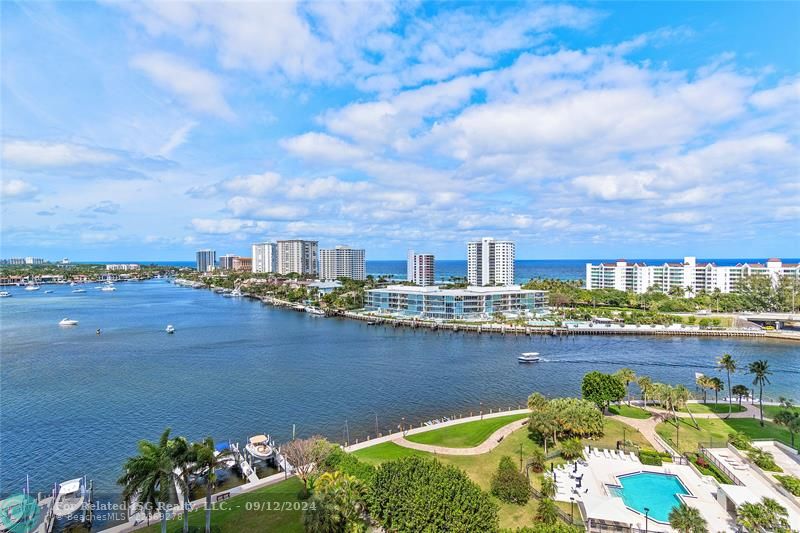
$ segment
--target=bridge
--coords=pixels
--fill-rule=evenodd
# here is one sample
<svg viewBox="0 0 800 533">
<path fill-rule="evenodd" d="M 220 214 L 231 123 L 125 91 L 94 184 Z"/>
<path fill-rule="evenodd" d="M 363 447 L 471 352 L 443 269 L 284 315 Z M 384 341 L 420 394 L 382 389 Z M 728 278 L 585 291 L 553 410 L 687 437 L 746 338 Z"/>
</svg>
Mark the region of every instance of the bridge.
<svg viewBox="0 0 800 533">
<path fill-rule="evenodd" d="M 800 314 L 794 313 L 774 313 L 765 312 L 761 313 L 743 313 L 738 316 L 741 318 L 760 325 L 770 325 L 775 327 L 775 329 L 781 329 L 788 323 L 800 324 Z"/>
</svg>

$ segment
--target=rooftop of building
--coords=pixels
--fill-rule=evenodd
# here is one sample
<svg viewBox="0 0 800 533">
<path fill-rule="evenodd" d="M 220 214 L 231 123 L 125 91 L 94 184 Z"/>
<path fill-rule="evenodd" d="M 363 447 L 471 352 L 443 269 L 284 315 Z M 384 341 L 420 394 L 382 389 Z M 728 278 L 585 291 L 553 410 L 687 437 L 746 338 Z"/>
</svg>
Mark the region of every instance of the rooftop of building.
<svg viewBox="0 0 800 533">
<path fill-rule="evenodd" d="M 490 294 L 517 293 L 523 293 L 530 294 L 547 292 L 546 291 L 522 289 L 520 285 L 498 286 L 470 286 L 466 288 L 458 289 L 445 289 L 435 285 L 426 286 L 408 285 L 391 285 L 384 288 L 372 289 L 368 292 L 398 292 L 418 294 L 435 294 L 459 296 L 470 296 Z"/>
</svg>

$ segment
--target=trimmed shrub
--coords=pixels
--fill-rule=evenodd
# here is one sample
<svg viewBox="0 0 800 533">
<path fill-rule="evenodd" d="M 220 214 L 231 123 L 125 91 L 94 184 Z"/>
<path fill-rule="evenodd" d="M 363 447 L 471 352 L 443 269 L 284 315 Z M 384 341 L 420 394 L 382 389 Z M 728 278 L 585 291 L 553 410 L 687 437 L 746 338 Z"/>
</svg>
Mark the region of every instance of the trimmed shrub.
<svg viewBox="0 0 800 533">
<path fill-rule="evenodd" d="M 778 480 L 785 489 L 795 496 L 800 496 L 800 478 L 792 475 L 775 475 L 774 477 Z"/>
<path fill-rule="evenodd" d="M 654 451 L 642 450 L 639 454 L 639 458 L 642 464 L 656 466 L 661 466 L 663 461 L 662 460 L 662 456 L 658 453 Z"/>
<path fill-rule="evenodd" d="M 376 470 L 374 466 L 361 461 L 353 455 L 345 452 L 340 448 L 336 447 L 326 458 L 319 469 L 324 472 L 329 472 L 338 471 L 355 477 L 368 485 L 372 483 Z"/>
<path fill-rule="evenodd" d="M 384 463 L 377 468 L 370 496 L 370 514 L 386 529 L 400 533 L 411 532 L 468 531 L 495 532 L 499 529 L 498 505 L 458 468 L 418 457 L 408 457 Z"/>
<path fill-rule="evenodd" d="M 491 480 L 491 493 L 501 500 L 509 503 L 522 504 L 526 503 L 529 499 L 530 495 L 530 489 L 528 481 L 525 475 L 518 470 L 510 456 L 503 456 L 500 461 L 498 468 Z"/>
<path fill-rule="evenodd" d="M 561 456 L 568 461 L 583 458 L 583 445 L 580 439 L 576 438 L 572 438 L 566 440 L 561 443 Z"/>
</svg>

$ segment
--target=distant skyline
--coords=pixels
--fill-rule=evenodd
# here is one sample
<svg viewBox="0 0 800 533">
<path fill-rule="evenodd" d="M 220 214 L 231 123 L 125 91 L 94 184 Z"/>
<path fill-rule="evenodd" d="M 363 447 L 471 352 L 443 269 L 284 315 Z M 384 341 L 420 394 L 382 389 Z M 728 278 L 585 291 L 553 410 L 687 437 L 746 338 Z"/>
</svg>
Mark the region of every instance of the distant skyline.
<svg viewBox="0 0 800 533">
<path fill-rule="evenodd" d="M 340 244 L 366 249 L 368 260 L 402 260 L 408 248 L 449 260 L 466 258 L 466 241 L 485 236 L 514 240 L 520 259 L 680 258 L 687 254 L 707 258 L 800 258 L 800 13 L 798 2 L 497 3 L 245 2 L 8 2 L 1 2 L 2 193 L 0 255 L 91 260 L 192 260 L 198 248 L 249 256 L 250 243 L 288 238 L 318 239 L 322 249 Z"/>
</svg>

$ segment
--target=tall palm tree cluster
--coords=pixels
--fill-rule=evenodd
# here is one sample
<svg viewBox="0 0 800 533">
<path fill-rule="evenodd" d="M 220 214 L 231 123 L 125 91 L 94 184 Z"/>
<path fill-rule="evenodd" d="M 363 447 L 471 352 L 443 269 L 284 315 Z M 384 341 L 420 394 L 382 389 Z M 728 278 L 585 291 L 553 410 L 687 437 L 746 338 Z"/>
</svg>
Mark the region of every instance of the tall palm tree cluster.
<svg viewBox="0 0 800 533">
<path fill-rule="evenodd" d="M 123 499 L 130 506 L 134 503 L 142 509 L 148 517 L 156 513 L 160 514 L 162 533 L 166 533 L 167 525 L 167 517 L 172 506 L 173 496 L 179 491 L 184 497 L 183 520 L 183 532 L 188 532 L 188 512 L 190 508 L 190 491 L 193 479 L 200 477 L 205 478 L 206 490 L 205 521 L 205 533 L 211 533 L 211 497 L 216 480 L 216 470 L 223 467 L 223 462 L 230 454 L 229 450 L 217 451 L 213 439 L 209 436 L 199 442 L 190 443 L 183 437 L 170 438 L 170 428 L 166 428 L 157 443 L 143 440 L 138 443 L 138 455 L 129 458 L 124 464 L 122 476 L 116 482 L 123 486 Z"/>
</svg>

